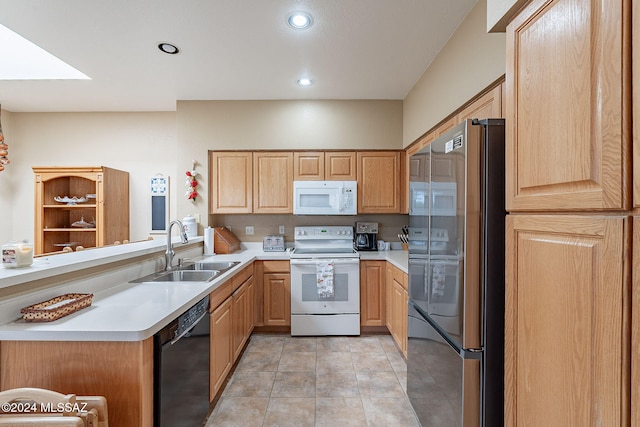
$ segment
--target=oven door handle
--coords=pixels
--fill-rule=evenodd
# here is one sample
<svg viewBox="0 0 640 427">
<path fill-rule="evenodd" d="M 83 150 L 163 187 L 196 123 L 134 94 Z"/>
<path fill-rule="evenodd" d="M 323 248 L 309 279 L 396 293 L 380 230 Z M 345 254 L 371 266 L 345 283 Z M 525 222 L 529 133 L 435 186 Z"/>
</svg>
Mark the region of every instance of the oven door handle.
<svg viewBox="0 0 640 427">
<path fill-rule="evenodd" d="M 291 259 L 290 261 L 291 265 L 314 265 L 320 262 L 325 262 L 332 261 L 336 264 L 345 265 L 356 265 L 360 262 L 359 258 L 312 258 L 310 259 Z"/>
</svg>

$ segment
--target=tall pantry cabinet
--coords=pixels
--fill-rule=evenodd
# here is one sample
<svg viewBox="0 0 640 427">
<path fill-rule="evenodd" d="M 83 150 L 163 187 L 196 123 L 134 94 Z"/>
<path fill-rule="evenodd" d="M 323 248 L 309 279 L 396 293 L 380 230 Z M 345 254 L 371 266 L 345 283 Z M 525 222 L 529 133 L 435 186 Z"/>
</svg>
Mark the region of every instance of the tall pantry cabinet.
<svg viewBox="0 0 640 427">
<path fill-rule="evenodd" d="M 636 403 L 638 399 L 638 343 L 630 340 L 632 312 L 640 316 L 637 300 L 632 309 L 631 286 L 632 257 L 640 248 L 637 238 L 632 252 L 633 216 L 639 215 L 632 203 L 633 174 L 631 165 L 632 143 L 638 153 L 638 139 L 632 142 L 630 66 L 631 0 L 531 0 L 507 27 L 506 117 L 506 161 L 507 247 L 505 345 L 505 426 L 639 426 Z M 637 20 L 637 1 L 633 1 Z"/>
</svg>

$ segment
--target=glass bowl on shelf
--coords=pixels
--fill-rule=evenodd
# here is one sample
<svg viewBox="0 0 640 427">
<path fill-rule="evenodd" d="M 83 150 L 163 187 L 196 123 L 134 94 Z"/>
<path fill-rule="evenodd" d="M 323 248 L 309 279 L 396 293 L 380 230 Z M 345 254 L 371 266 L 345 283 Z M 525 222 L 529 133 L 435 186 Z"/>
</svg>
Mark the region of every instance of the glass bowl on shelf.
<svg viewBox="0 0 640 427">
<path fill-rule="evenodd" d="M 58 196 L 54 196 L 54 201 L 61 203 L 65 203 L 69 206 L 71 206 L 75 205 L 79 203 L 83 203 L 87 201 L 87 198 L 83 197 L 79 197 L 75 196 L 71 197 L 65 196 L 64 197 Z"/>
<path fill-rule="evenodd" d="M 78 228 L 94 228 L 96 227 L 95 220 L 94 218 L 90 223 L 85 221 L 83 215 L 80 220 L 76 221 L 71 224 L 71 227 Z"/>
</svg>

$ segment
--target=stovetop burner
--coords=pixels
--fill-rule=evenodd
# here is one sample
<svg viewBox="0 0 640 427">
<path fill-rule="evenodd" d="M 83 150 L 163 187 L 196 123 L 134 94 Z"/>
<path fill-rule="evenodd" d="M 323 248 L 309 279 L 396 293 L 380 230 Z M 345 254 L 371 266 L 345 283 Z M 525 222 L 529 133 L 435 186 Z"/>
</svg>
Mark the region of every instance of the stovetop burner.
<svg viewBox="0 0 640 427">
<path fill-rule="evenodd" d="M 353 249 L 353 228 L 349 226 L 303 226 L 301 227 L 295 227 L 294 233 L 295 237 L 294 244 L 294 249 L 291 254 L 291 258 L 359 258 L 359 253 Z"/>
</svg>

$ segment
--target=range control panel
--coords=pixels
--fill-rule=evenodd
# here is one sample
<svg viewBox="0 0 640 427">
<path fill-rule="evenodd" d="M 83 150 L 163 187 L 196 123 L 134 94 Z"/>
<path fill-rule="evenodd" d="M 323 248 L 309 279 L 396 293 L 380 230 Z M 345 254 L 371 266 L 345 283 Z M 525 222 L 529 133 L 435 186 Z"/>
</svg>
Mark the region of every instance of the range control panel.
<svg viewBox="0 0 640 427">
<path fill-rule="evenodd" d="M 351 240 L 353 235 L 353 228 L 350 226 L 329 226 L 325 227 L 315 226 L 301 226 L 294 229 L 295 240 L 309 240 L 332 239 L 346 239 Z"/>
</svg>

